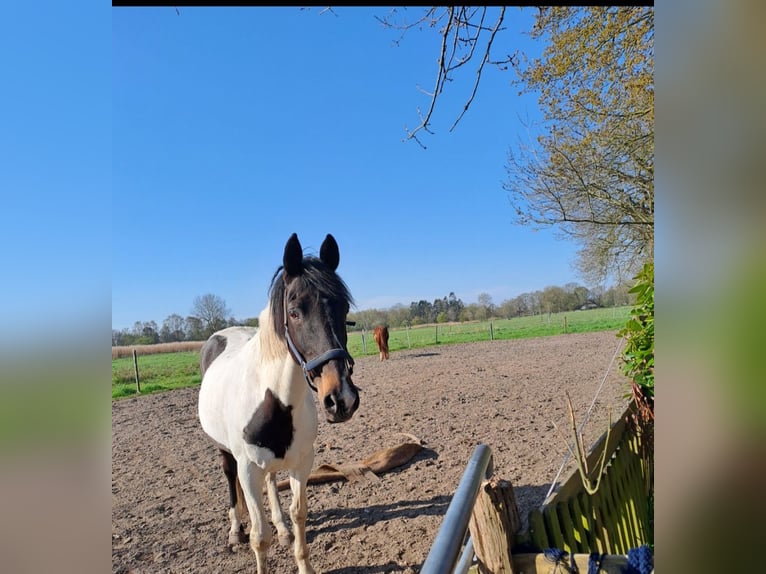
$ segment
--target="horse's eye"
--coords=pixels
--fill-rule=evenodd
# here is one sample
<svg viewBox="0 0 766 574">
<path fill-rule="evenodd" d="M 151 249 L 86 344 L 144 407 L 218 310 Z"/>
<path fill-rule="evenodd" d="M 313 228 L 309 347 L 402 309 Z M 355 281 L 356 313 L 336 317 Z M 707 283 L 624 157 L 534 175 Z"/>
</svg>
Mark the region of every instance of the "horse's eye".
<svg viewBox="0 0 766 574">
<path fill-rule="evenodd" d="M 292 308 L 288 310 L 288 314 L 291 319 L 296 320 L 299 318 L 300 314 L 297 308 Z"/>
</svg>

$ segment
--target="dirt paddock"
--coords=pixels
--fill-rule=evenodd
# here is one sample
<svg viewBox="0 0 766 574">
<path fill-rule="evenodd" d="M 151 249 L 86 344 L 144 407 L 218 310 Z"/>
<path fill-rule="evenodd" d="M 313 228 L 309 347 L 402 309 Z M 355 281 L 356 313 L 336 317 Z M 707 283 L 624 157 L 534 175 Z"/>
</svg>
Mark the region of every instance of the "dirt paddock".
<svg viewBox="0 0 766 574">
<path fill-rule="evenodd" d="M 568 425 L 565 392 L 571 395 L 578 420 L 582 419 L 606 375 L 606 379 L 584 432 L 588 445 L 606 429 L 608 406 L 615 417 L 622 411 L 628 386 L 618 369 L 619 358 L 609 367 L 619 342 L 614 331 L 532 339 L 461 344 L 393 353 L 388 361 L 380 362 L 377 355 L 358 358 L 353 378 L 361 390 L 361 404 L 352 421 L 333 426 L 320 419 L 315 464 L 356 462 L 382 448 L 403 442 L 405 432 L 421 439 L 425 447 L 409 463 L 380 476 L 378 481 L 328 483 L 309 486 L 307 535 L 312 563 L 317 572 L 340 574 L 417 573 L 431 546 L 447 508 L 476 444 L 485 443 L 492 449 L 495 475 L 512 481 L 522 517 L 541 503 L 565 456 L 566 447 L 553 422 L 564 432 Z M 112 406 L 112 567 L 113 573 L 255 573 L 255 556 L 246 544 L 228 548 L 228 491 L 217 453 L 198 424 L 196 388 L 115 401 Z M 297 572 L 291 549 L 279 546 L 276 537 L 268 555 L 271 569 L 277 574 Z M 289 505 L 289 490 L 280 493 L 284 509 Z"/>
</svg>

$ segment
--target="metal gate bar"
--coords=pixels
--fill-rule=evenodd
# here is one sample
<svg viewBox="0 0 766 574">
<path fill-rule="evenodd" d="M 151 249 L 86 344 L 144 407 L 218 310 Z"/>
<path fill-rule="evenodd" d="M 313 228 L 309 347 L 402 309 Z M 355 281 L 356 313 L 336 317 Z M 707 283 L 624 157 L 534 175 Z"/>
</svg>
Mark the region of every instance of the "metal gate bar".
<svg viewBox="0 0 766 574">
<path fill-rule="evenodd" d="M 427 557 L 420 571 L 421 574 L 441 574 L 450 573 L 454 571 L 465 538 L 473 508 L 482 481 L 492 475 L 492 457 L 490 448 L 484 444 L 479 444 L 475 448 L 448 508 L 443 521 Z M 467 560 L 464 556 L 461 565 Z"/>
</svg>

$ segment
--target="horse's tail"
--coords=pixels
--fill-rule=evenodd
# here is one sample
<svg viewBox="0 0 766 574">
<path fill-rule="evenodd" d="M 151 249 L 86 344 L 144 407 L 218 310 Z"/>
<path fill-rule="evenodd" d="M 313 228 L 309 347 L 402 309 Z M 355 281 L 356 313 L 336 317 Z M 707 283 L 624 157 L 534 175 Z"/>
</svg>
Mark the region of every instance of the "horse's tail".
<svg viewBox="0 0 766 574">
<path fill-rule="evenodd" d="M 383 327 L 381 335 L 382 343 L 382 350 L 384 354 L 386 359 L 389 357 L 389 345 L 388 347 L 389 333 L 387 327 Z"/>
</svg>

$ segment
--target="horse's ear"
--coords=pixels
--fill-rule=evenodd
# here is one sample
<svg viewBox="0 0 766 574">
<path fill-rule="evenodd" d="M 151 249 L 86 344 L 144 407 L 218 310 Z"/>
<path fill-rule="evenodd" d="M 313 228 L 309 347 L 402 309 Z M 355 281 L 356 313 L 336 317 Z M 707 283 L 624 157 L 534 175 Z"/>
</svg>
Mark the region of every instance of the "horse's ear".
<svg viewBox="0 0 766 574">
<path fill-rule="evenodd" d="M 331 234 L 328 234 L 322 244 L 320 250 L 320 260 L 324 262 L 328 267 L 334 271 L 338 268 L 339 262 L 339 248 L 337 242 Z"/>
<path fill-rule="evenodd" d="M 285 248 L 283 260 L 283 266 L 285 278 L 294 277 L 300 275 L 303 270 L 303 250 L 296 233 L 293 233 L 287 242 Z"/>
</svg>

